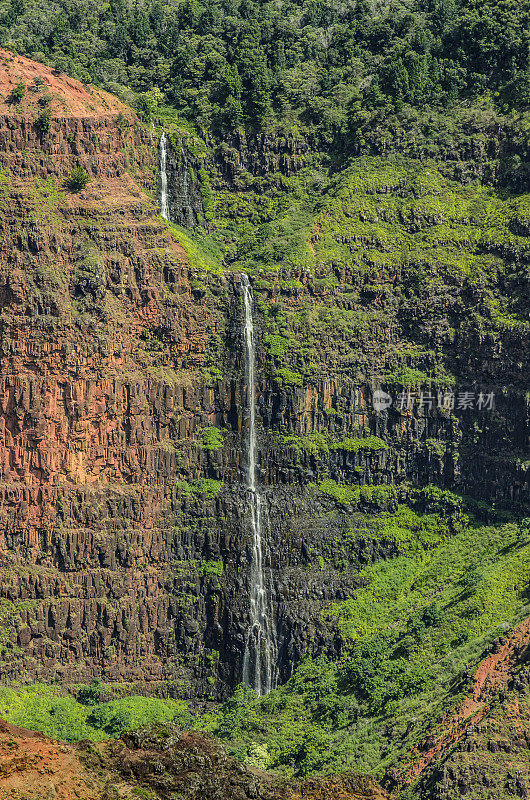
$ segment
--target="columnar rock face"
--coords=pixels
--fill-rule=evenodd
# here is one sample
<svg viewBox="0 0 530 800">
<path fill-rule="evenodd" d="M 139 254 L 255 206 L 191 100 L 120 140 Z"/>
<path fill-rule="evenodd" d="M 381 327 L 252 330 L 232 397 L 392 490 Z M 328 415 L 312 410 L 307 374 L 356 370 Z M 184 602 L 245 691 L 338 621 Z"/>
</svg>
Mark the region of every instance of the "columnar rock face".
<svg viewBox="0 0 530 800">
<path fill-rule="evenodd" d="M 241 679 L 244 635 L 248 625 L 251 540 L 242 472 L 242 445 L 245 430 L 240 277 L 193 262 L 157 213 L 158 138 L 116 99 L 0 50 L 0 93 L 6 98 L 21 79 L 29 86 L 22 104 L 0 103 L 0 505 L 3 523 L 0 529 L 0 680 L 19 678 L 84 682 L 93 677 L 136 684 L 140 691 L 223 698 Z M 258 310 L 255 322 L 261 346 L 258 359 L 259 475 L 268 533 L 264 558 L 278 639 L 280 676 L 284 680 L 305 651 L 339 654 L 342 643 L 329 608 L 359 584 L 356 567 L 398 552 L 397 543 L 353 536 L 363 512 L 394 506 L 396 492 L 363 492 L 356 510 L 316 489 L 325 478 L 357 487 L 436 484 L 481 496 L 520 500 L 528 490 L 524 465 L 496 458 L 480 463 L 472 456 L 497 440 L 501 429 L 514 441 L 524 428 L 525 400 L 521 389 L 525 344 L 507 332 L 502 340 L 475 341 L 464 329 L 454 333 L 453 358 L 470 375 L 497 376 L 499 410 L 477 434 L 473 420 L 443 410 L 378 413 L 371 396 L 382 383 L 376 376 L 388 350 L 399 345 L 389 320 L 380 313 L 368 329 L 336 331 L 333 349 L 313 331 L 321 369 L 310 381 L 280 380 L 271 363 L 265 320 Z M 316 307 L 331 294 L 326 282 L 302 273 L 255 287 L 256 300 L 273 306 L 280 297 L 293 310 Z M 379 437 L 386 446 L 325 449 L 299 446 L 301 438 L 323 432 L 333 439 Z M 195 225 L 201 207 L 191 177 L 180 221 Z M 80 167 L 92 178 L 78 194 L 65 189 L 71 170 Z M 182 165 L 170 161 L 172 203 L 182 200 Z M 285 173 L 295 170 L 304 147 L 291 142 L 292 160 L 283 164 Z M 457 449 L 462 440 L 471 456 L 462 462 Z M 507 354 L 499 377 L 499 347 Z M 366 370 L 360 379 L 352 351 Z M 259 150 L 254 158 L 260 169 L 267 167 Z"/>
<path fill-rule="evenodd" d="M 144 691 L 223 694 L 241 678 L 242 636 L 248 622 L 248 532 L 245 520 L 246 502 L 241 486 L 242 397 L 241 328 L 237 276 L 199 275 L 157 214 L 156 193 L 157 141 L 118 100 L 3 52 L 4 87 L 39 78 L 21 110 L 4 103 L 0 133 L 2 168 L 2 322 L 0 394 L 0 495 L 4 521 L 0 535 L 2 578 L 2 680 L 20 677 L 85 681 L 92 676 L 139 683 Z M 320 532 L 294 532 L 286 553 L 279 546 L 284 534 L 275 528 L 269 559 L 275 563 L 275 585 L 281 600 L 277 623 L 282 630 L 284 673 L 310 640 L 336 651 L 335 635 L 314 612 L 343 594 L 354 579 L 339 580 L 333 571 L 306 575 L 311 547 L 319 547 Z M 65 181 L 73 168 L 82 167 L 92 178 L 86 189 L 76 195 L 65 190 Z M 203 444 L 202 432 L 215 424 L 226 430 L 224 447 L 213 451 Z M 271 517 L 295 518 L 288 497 L 270 497 Z M 40 99 L 47 86 L 52 93 L 48 126 L 42 122 Z M 207 369 L 223 367 L 223 378 L 212 378 Z"/>
</svg>

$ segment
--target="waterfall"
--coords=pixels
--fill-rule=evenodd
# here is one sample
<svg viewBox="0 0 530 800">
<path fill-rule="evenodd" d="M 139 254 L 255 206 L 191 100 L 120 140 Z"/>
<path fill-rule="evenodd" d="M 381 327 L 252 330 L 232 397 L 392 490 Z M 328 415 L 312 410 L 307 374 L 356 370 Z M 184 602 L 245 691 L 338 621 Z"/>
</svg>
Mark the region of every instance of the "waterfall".
<svg viewBox="0 0 530 800">
<path fill-rule="evenodd" d="M 245 649 L 243 663 L 243 682 L 253 687 L 258 695 L 266 694 L 276 687 L 276 666 L 277 648 L 274 628 L 269 610 L 269 602 L 263 567 L 263 508 L 262 499 L 257 486 L 257 465 L 256 460 L 257 440 L 256 431 L 255 360 L 255 343 L 253 317 L 253 296 L 247 274 L 242 276 L 244 324 L 243 337 L 247 391 L 248 433 L 247 439 L 246 484 L 250 506 L 250 522 L 252 537 L 252 551 L 250 599 L 250 623 L 246 634 Z"/>
<path fill-rule="evenodd" d="M 161 136 L 159 148 L 160 152 L 160 202 L 161 216 L 170 222 L 170 215 L 167 183 L 167 135 L 164 131 Z"/>
</svg>

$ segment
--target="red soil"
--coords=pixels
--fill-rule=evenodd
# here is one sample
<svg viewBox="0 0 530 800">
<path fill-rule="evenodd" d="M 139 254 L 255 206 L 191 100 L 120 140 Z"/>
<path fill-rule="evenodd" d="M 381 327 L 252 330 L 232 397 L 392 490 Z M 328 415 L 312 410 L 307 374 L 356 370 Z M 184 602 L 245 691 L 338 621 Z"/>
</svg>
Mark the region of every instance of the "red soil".
<svg viewBox="0 0 530 800">
<path fill-rule="evenodd" d="M 0 800 L 38 800 L 42 798 L 54 798 L 58 800 L 72 800 L 79 797 L 85 800 L 95 800 L 102 795 L 80 761 L 72 748 L 49 739 L 41 734 L 15 727 L 0 720 Z"/>
<path fill-rule="evenodd" d="M 514 667 L 530 654 L 530 618 L 519 624 L 498 649 L 479 664 L 474 674 L 472 690 L 457 709 L 442 720 L 440 733 L 429 737 L 410 753 L 412 762 L 405 773 L 404 782 L 411 783 L 447 749 L 453 747 L 465 733 L 469 726 L 478 722 L 489 712 L 493 698 L 507 686 Z"/>
<path fill-rule="evenodd" d="M 31 115 L 41 110 L 38 100 L 47 93 L 52 95 L 51 107 L 55 116 L 93 117 L 122 113 L 130 118 L 131 112 L 116 97 L 92 86 L 86 86 L 79 82 L 46 66 L 0 48 L 0 113 L 9 113 L 14 109 L 10 94 L 21 81 L 26 87 L 26 94 L 19 105 L 21 113 Z M 41 78 L 44 82 L 38 91 L 32 89 L 36 78 Z"/>
</svg>

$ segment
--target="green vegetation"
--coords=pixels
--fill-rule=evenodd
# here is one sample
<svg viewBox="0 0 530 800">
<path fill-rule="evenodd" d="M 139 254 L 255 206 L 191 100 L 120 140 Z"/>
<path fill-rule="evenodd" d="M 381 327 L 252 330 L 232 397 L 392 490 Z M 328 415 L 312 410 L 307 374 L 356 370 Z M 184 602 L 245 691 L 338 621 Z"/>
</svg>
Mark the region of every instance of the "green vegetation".
<svg viewBox="0 0 530 800">
<path fill-rule="evenodd" d="M 84 739 L 96 741 L 119 735 L 123 730 L 131 730 L 150 723 L 171 721 L 184 727 L 192 724 L 193 720 L 186 703 L 180 700 L 163 700 L 138 696 L 130 696 L 99 703 L 99 696 L 107 691 L 105 686 L 80 687 L 78 700 L 63 689 L 42 684 L 33 685 L 0 687 L 0 715 L 12 724 L 40 731 L 51 737 L 69 742 Z"/>
<path fill-rule="evenodd" d="M 276 371 L 276 378 L 278 382 L 282 385 L 291 386 L 301 386 L 302 382 L 302 377 L 299 373 L 292 370 L 288 368 L 281 368 Z"/>
<path fill-rule="evenodd" d="M 314 455 L 325 455 L 333 451 L 341 450 L 349 452 L 377 452 L 388 450 L 388 445 L 380 438 L 372 435 L 360 438 L 348 438 L 338 441 L 334 441 L 333 437 L 329 434 L 320 432 L 316 432 L 303 436 L 299 436 L 292 434 L 280 436 L 281 445 L 294 449 L 299 457 L 303 453 Z"/>
<path fill-rule="evenodd" d="M 280 441 L 283 446 L 294 449 L 298 455 L 305 453 L 315 455 L 329 453 L 329 437 L 325 434 L 320 432 L 316 432 L 305 436 L 299 436 L 292 434 L 281 436 Z"/>
<path fill-rule="evenodd" d="M 199 564 L 199 571 L 201 575 L 208 576 L 212 576 L 221 577 L 223 573 L 224 569 L 223 561 L 204 561 Z"/>
<path fill-rule="evenodd" d="M 86 187 L 90 181 L 90 177 L 86 171 L 80 167 L 79 167 L 72 170 L 66 182 L 68 189 L 73 192 L 78 192 L 86 188 Z"/>
<path fill-rule="evenodd" d="M 338 443 L 331 444 L 329 449 L 336 450 L 344 450 L 350 452 L 366 451 L 377 452 L 383 450 L 388 450 L 388 446 L 383 440 L 376 436 L 369 436 L 362 438 L 346 438 Z"/>
<path fill-rule="evenodd" d="M 201 478 L 190 482 L 184 481 L 175 481 L 175 487 L 183 496 L 204 495 L 206 499 L 211 499 L 217 495 L 221 490 L 223 485 L 221 481 L 209 478 Z"/>
<path fill-rule="evenodd" d="M 200 435 L 201 443 L 201 447 L 206 450 L 214 451 L 222 448 L 224 443 L 224 434 L 223 430 L 213 426 L 202 429 Z"/>
<path fill-rule="evenodd" d="M 45 108 L 39 115 L 35 124 L 42 137 L 49 133 L 51 124 L 51 111 L 49 108 Z"/>
<path fill-rule="evenodd" d="M 344 8 L 307 0 L 226 4 L 225 0 L 164 5 L 158 2 L 114 2 L 102 8 L 90 0 L 82 10 L 61 0 L 54 6 L 5 0 L 0 10 L 1 42 L 83 80 L 99 83 L 133 101 L 148 120 L 168 101 L 181 117 L 205 131 L 268 130 L 275 126 L 286 138 L 308 131 L 330 146 L 358 139 L 366 127 L 386 131 L 409 125 L 417 113 L 427 127 L 433 114 L 446 113 L 474 100 L 477 110 L 520 111 L 530 108 L 530 87 L 527 40 L 528 12 L 526 4 L 508 0 L 419 2 L 416 6 L 355 4 Z"/>
<path fill-rule="evenodd" d="M 222 206 L 217 205 L 218 235 L 236 238 L 231 257 L 235 266 L 255 271 L 256 303 L 266 322 L 264 341 L 272 374 L 284 385 L 297 387 L 311 382 L 316 377 L 348 371 L 360 384 L 376 373 L 398 403 L 400 393 L 423 391 L 426 398 L 455 389 L 457 368 L 449 346 L 456 332 L 471 325 L 501 338 L 510 330 L 524 335 L 528 328 L 523 292 L 528 248 L 527 195 L 514 197 L 472 181 L 464 185 L 444 176 L 441 164 L 392 156 L 355 158 L 329 182 L 319 197 L 314 196 L 309 171 L 298 173 L 281 192 L 275 191 L 273 176 L 263 179 L 268 193 L 261 204 L 249 194 L 244 205 L 236 206 L 225 228 Z M 272 238 L 290 242 L 292 228 L 284 222 L 304 208 L 312 223 L 312 254 L 305 267 L 305 287 L 289 278 L 300 265 L 294 252 L 287 246 L 279 260 L 268 249 Z M 420 342 L 416 321 L 425 317 L 425 324 Z M 307 229 L 300 235 L 307 242 L 309 235 Z M 474 381 L 487 380 L 475 373 Z"/>
<path fill-rule="evenodd" d="M 343 505 L 360 506 L 373 506 L 376 508 L 382 508 L 394 505 L 396 498 L 396 489 L 392 486 L 380 485 L 376 486 L 364 485 L 357 487 L 352 487 L 341 484 L 330 478 L 321 481 L 318 485 L 318 490 L 323 494 L 337 501 Z"/>
<path fill-rule="evenodd" d="M 191 265 L 197 275 L 197 279 L 195 287 L 198 289 L 204 288 L 199 279 L 207 273 L 221 274 L 222 270 L 223 252 L 220 245 L 210 237 L 200 232 L 192 233 L 170 222 L 166 222 L 172 233 L 184 249 Z"/>
<path fill-rule="evenodd" d="M 19 81 L 11 93 L 11 99 L 13 103 L 17 104 L 21 102 L 24 98 L 26 94 L 26 86 L 23 81 Z"/>
<path fill-rule="evenodd" d="M 442 517 L 415 513 L 403 506 L 396 514 L 380 514 L 375 525 L 382 537 L 397 527 L 399 540 L 415 541 L 415 546 L 403 555 L 366 567 L 361 574 L 366 585 L 356 590 L 350 599 L 332 609 L 350 646 L 339 663 L 305 658 L 286 685 L 260 700 L 249 689 L 241 687 L 231 700 L 222 705 L 213 728 L 236 756 L 251 763 L 257 745 L 268 757 L 266 767 L 301 776 L 316 771 L 332 772 L 351 768 L 380 776 L 403 763 L 409 749 L 439 723 L 448 709 L 456 706 L 462 696 L 454 686 L 463 685 L 463 677 L 490 650 L 492 641 L 530 613 L 527 593 L 530 570 L 530 531 L 525 524 L 510 523 L 497 528 L 466 526 L 453 530 Z"/>
</svg>

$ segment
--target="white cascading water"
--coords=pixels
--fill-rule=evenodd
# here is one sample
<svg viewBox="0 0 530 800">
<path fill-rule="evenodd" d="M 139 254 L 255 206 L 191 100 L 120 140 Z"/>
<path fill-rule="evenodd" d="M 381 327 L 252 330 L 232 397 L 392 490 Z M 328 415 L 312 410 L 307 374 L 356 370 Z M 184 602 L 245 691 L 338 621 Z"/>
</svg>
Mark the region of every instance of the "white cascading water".
<svg viewBox="0 0 530 800">
<path fill-rule="evenodd" d="M 160 150 L 160 202 L 161 216 L 170 222 L 170 215 L 168 193 L 167 168 L 167 134 L 163 132 L 160 139 L 159 152 Z"/>
<path fill-rule="evenodd" d="M 250 520 L 252 536 L 252 552 L 250 606 L 250 622 L 246 635 L 243 669 L 243 683 L 253 687 L 259 696 L 269 693 L 276 685 L 276 670 L 277 648 L 275 633 L 270 614 L 267 592 L 263 569 L 263 547 L 262 500 L 257 487 L 257 474 L 256 454 L 257 448 L 256 421 L 255 372 L 255 349 L 253 315 L 253 298 L 251 286 L 247 276 L 242 274 L 244 326 L 243 335 L 245 356 L 247 391 L 247 407 L 249 420 L 247 444 L 246 484 L 250 506 Z"/>
</svg>

